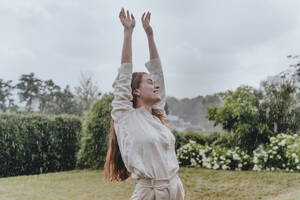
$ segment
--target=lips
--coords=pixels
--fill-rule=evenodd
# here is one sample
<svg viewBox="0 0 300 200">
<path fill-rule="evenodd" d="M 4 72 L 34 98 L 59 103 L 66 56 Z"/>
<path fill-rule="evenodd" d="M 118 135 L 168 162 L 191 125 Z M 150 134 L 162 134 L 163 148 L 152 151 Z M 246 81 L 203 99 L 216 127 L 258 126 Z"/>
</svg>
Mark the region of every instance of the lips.
<svg viewBox="0 0 300 200">
<path fill-rule="evenodd" d="M 156 91 L 153 91 L 153 93 L 158 93 L 158 90 L 154 90 Z"/>
</svg>

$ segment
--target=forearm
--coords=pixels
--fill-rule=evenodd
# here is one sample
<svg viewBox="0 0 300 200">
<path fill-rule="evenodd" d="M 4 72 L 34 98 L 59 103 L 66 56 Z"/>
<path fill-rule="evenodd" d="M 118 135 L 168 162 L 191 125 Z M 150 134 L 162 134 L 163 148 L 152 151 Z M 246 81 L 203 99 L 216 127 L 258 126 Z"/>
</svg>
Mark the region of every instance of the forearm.
<svg viewBox="0 0 300 200">
<path fill-rule="evenodd" d="M 122 52 L 121 64 L 124 63 L 132 63 L 132 31 L 125 29 L 124 30 L 124 38 Z"/>
<path fill-rule="evenodd" d="M 156 58 L 158 58 L 159 57 L 157 49 L 155 43 L 153 35 L 151 36 L 147 36 L 148 40 L 149 52 L 150 56 L 150 60 Z"/>
</svg>

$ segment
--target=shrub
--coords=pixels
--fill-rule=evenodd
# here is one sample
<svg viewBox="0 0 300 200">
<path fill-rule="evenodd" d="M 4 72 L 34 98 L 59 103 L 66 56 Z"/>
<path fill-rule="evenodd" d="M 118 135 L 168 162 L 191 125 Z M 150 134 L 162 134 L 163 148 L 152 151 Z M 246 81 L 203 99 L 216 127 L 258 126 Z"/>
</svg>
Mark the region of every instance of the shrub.
<svg viewBox="0 0 300 200">
<path fill-rule="evenodd" d="M 295 135 L 281 133 L 274 137 L 270 137 L 270 144 L 260 145 L 254 152 L 253 161 L 254 165 L 253 170 L 259 171 L 264 170 L 280 170 L 278 169 L 289 171 L 300 170 L 300 161 L 299 163 L 300 155 L 300 139 L 297 134 L 293 134 Z"/>
<path fill-rule="evenodd" d="M 179 148 L 188 142 L 185 137 L 183 132 L 178 132 L 180 131 L 173 130 L 172 132 L 175 137 L 176 141 L 175 142 L 175 150 L 179 149 Z"/>
<path fill-rule="evenodd" d="M 180 165 L 184 166 L 199 167 L 203 167 L 211 169 L 234 169 L 236 170 L 247 169 L 251 166 L 250 160 L 250 156 L 243 151 L 237 147 L 233 149 L 228 149 L 223 147 L 217 146 L 209 147 L 211 146 L 198 144 L 194 141 L 190 140 L 191 141 L 177 150 L 177 158 Z"/>
<path fill-rule="evenodd" d="M 207 134 L 206 135 L 206 141 L 208 145 L 210 145 L 214 143 L 217 139 L 221 137 L 222 133 L 215 131 L 214 132 Z"/>
<path fill-rule="evenodd" d="M 180 165 L 185 166 L 200 166 L 202 158 L 200 156 L 199 150 L 201 149 L 201 145 L 196 143 L 195 141 L 190 140 L 189 143 L 186 144 L 181 147 L 177 150 L 177 158 Z"/>
<path fill-rule="evenodd" d="M 252 154 L 253 150 L 257 148 L 259 144 L 268 143 L 271 136 L 275 136 L 280 133 L 290 131 L 294 133 L 300 128 L 300 108 L 295 97 L 299 89 L 293 81 L 287 80 L 279 84 L 269 84 L 268 82 L 264 82 L 264 91 L 257 90 L 254 88 L 246 85 L 238 87 L 235 91 L 227 91 L 221 95 L 225 102 L 223 106 L 219 107 L 208 107 L 206 118 L 213 121 L 215 126 L 219 124 L 222 125 L 223 129 L 233 133 L 235 145 L 245 150 L 248 154 Z M 222 139 L 231 139 L 230 137 Z"/>
<path fill-rule="evenodd" d="M 251 169 L 257 171 L 266 170 L 270 171 L 279 170 L 284 170 L 289 171 L 300 170 L 300 137 L 296 134 L 286 134 L 282 133 L 270 138 L 270 143 L 265 145 L 261 144 L 254 150 L 252 155 L 247 154 L 245 151 L 238 147 L 229 148 L 217 145 L 211 146 L 198 144 L 194 141 L 191 140 L 177 150 L 177 157 L 178 161 L 181 166 L 199 167 L 203 167 L 211 169 L 220 169 L 243 170 Z"/>
<path fill-rule="evenodd" d="M 105 158 L 108 146 L 108 137 L 110 125 L 111 114 L 111 103 L 113 99 L 113 95 L 109 94 L 108 95 L 104 95 L 102 99 L 96 102 L 92 107 L 88 114 L 84 123 L 83 132 L 83 136 L 80 143 L 80 149 L 76 156 L 77 160 L 76 167 L 79 168 L 92 168 L 97 169 L 103 167 L 105 162 Z"/>
<path fill-rule="evenodd" d="M 238 142 L 236 137 L 235 137 L 234 133 L 231 133 L 227 131 L 224 131 L 224 132 L 220 134 L 218 138 L 213 142 L 212 143 L 213 146 L 220 146 L 226 148 L 233 148 L 237 146 L 238 146 Z"/>
<path fill-rule="evenodd" d="M 207 141 L 207 135 L 204 133 L 197 131 L 187 131 L 184 135 L 184 136 L 188 142 L 189 141 L 191 140 L 194 141 L 199 144 L 204 145 L 205 145 L 205 144 Z"/>
<path fill-rule="evenodd" d="M 4 177 L 9 176 L 35 174 L 46 172 L 50 172 L 74 169 L 76 161 L 75 157 L 75 153 L 79 148 L 79 142 L 81 127 L 81 119 L 77 117 L 69 115 L 48 116 L 40 114 L 24 114 L 0 113 L 0 176 Z"/>
<path fill-rule="evenodd" d="M 197 131 L 177 132 L 179 131 L 174 130 L 172 131 L 176 139 L 175 148 L 176 150 L 180 148 L 182 146 L 188 143 L 190 139 L 191 140 L 194 141 L 199 144 L 204 145 L 206 144 L 209 145 L 213 143 L 220 137 L 221 137 L 221 133 L 217 132 L 217 131 L 210 133 L 205 133 Z"/>
</svg>

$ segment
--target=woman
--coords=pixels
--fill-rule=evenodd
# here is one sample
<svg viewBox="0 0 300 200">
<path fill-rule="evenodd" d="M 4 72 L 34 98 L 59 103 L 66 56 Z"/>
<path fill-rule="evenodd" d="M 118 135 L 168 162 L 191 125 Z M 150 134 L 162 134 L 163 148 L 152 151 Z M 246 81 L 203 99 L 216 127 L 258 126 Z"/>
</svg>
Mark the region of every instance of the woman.
<svg viewBox="0 0 300 200">
<path fill-rule="evenodd" d="M 179 169 L 175 151 L 175 138 L 163 119 L 166 115 L 164 108 L 166 99 L 163 73 L 159 56 L 154 41 L 153 32 L 151 26 L 149 25 L 151 13 L 143 14 L 141 20 L 148 39 L 150 59 L 145 65 L 150 73 L 142 72 L 136 72 L 132 73 L 132 52 L 131 43 L 133 30 L 135 26 L 135 17 L 127 11 L 127 15 L 122 7 L 119 17 L 124 27 L 124 37 L 122 53 L 121 65 L 118 70 L 118 74 L 112 86 L 114 89 L 114 98 L 112 102 L 111 121 L 111 127 L 109 137 L 109 145 L 104 168 L 104 178 L 111 181 L 123 181 L 131 176 L 136 182 L 134 193 L 130 199 L 149 200 L 180 200 L 184 199 L 184 190 L 183 185 L 177 173 Z"/>
</svg>

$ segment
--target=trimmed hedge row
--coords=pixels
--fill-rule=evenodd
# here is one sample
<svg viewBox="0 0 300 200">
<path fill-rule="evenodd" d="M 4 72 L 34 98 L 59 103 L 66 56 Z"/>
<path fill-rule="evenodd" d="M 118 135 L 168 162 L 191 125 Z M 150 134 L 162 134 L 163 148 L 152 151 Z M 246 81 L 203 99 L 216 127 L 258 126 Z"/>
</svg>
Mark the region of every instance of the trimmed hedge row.
<svg viewBox="0 0 300 200">
<path fill-rule="evenodd" d="M 210 145 L 219 139 L 221 135 L 222 134 L 216 131 L 211 133 L 205 133 L 197 131 L 177 132 L 179 131 L 173 130 L 172 132 L 174 135 L 176 139 L 175 148 L 176 150 L 180 148 L 182 146 L 186 144 L 191 140 L 195 141 L 198 144 L 205 145 Z"/>
<path fill-rule="evenodd" d="M 4 177 L 20 175 L 38 174 L 38 173 L 70 170 L 74 169 L 76 161 L 75 152 L 79 150 L 79 142 L 82 123 L 80 118 L 75 116 L 65 115 L 48 116 L 39 114 L 24 114 L 0 113 L 0 177 Z"/>
</svg>

